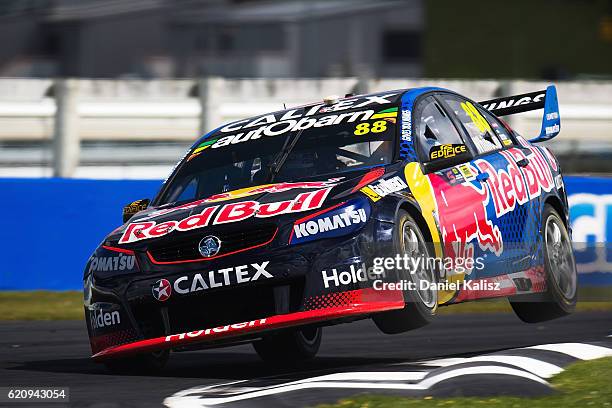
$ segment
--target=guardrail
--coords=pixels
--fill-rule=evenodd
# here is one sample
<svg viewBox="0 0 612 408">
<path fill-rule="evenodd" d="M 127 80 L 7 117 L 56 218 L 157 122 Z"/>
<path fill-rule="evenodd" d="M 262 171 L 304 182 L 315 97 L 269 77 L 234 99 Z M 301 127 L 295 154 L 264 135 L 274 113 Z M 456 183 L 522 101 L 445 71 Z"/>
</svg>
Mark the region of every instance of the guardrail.
<svg viewBox="0 0 612 408">
<path fill-rule="evenodd" d="M 275 80 L 253 79 L 234 80 L 218 78 L 208 78 L 197 80 L 81 80 L 9 79 L 5 78 L 0 80 L 0 141 L 5 147 L 17 144 L 19 150 L 32 146 L 42 150 L 51 142 L 51 151 L 47 155 L 56 176 L 72 177 L 81 158 L 80 142 L 170 142 L 176 144 L 188 144 L 204 132 L 226 122 L 298 105 L 322 100 L 325 95 L 370 92 L 429 85 L 434 85 L 455 90 L 476 100 L 543 89 L 548 83 L 523 81 L 469 81 L 430 79 L 416 80 L 412 79 L 374 80 L 351 78 L 325 79 L 281 79 Z M 612 82 L 599 81 L 565 82 L 557 84 L 561 106 L 562 134 L 554 141 L 557 151 L 578 151 L 582 149 L 612 149 L 612 141 L 608 133 L 612 125 Z M 541 120 L 539 112 L 508 118 L 517 130 L 527 136 L 538 133 Z M 14 154 L 0 154 L 0 168 L 5 163 L 14 165 Z M 40 165 L 23 158 L 18 165 Z"/>
<path fill-rule="evenodd" d="M 103 180 L 53 179 L 0 179 L 0 188 L 4 198 L 0 202 L 0 213 L 5 214 L 0 242 L 4 256 L 0 265 L 0 290 L 31 290 L 38 289 L 59 290 L 80 289 L 83 270 L 88 258 L 105 235 L 121 224 L 121 213 L 124 205 L 136 199 L 154 196 L 161 183 L 159 180 Z M 576 257 L 579 264 L 580 280 L 582 284 L 612 285 L 612 247 L 609 243 L 612 239 L 612 178 L 569 177 L 564 178 L 569 197 Z"/>
</svg>

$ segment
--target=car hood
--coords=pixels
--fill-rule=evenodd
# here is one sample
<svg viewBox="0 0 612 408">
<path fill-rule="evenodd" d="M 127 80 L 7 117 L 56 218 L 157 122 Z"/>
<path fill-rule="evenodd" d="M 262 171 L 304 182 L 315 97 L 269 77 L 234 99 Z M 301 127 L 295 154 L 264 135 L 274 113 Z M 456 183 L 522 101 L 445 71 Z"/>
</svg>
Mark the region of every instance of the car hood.
<svg viewBox="0 0 612 408">
<path fill-rule="evenodd" d="M 221 225 L 235 226 L 241 223 L 254 223 L 273 220 L 277 224 L 283 223 L 283 218 L 294 218 L 303 216 L 307 213 L 344 201 L 363 187 L 389 173 L 390 169 L 380 166 L 305 180 L 260 185 L 218 194 L 191 202 L 174 203 L 148 208 L 136 214 L 125 224 L 114 231 L 107 237 L 106 242 L 115 245 L 138 246 L 174 234 Z"/>
</svg>

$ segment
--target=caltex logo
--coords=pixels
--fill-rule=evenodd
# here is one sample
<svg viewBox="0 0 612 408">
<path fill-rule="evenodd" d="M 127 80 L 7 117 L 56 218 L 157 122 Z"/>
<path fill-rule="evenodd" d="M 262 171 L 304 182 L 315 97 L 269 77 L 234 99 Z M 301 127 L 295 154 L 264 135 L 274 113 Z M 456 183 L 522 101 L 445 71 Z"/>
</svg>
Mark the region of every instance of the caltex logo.
<svg viewBox="0 0 612 408">
<path fill-rule="evenodd" d="M 161 279 L 156 281 L 152 288 L 152 294 L 157 300 L 162 302 L 167 300 L 170 296 L 172 292 L 171 283 L 166 279 Z"/>
</svg>

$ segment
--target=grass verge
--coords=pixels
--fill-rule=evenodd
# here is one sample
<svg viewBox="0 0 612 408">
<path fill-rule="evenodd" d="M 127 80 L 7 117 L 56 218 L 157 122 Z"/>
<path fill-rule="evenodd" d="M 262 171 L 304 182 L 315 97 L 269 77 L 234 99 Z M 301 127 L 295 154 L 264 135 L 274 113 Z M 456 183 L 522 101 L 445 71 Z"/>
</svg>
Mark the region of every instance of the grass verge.
<svg viewBox="0 0 612 408">
<path fill-rule="evenodd" d="M 82 305 L 82 292 L 78 291 L 26 291 L 22 292 L 10 291 L 0 291 L 0 320 L 79 320 L 84 319 Z M 502 312 L 513 313 L 507 300 L 503 299 L 463 303 L 439 308 L 438 313 L 442 315 L 466 313 L 491 313 Z M 587 288 L 581 288 L 578 298 L 586 301 L 578 301 L 577 311 L 612 311 L 612 287 L 606 288 Z M 602 299 L 611 299 L 606 302 Z"/>
<path fill-rule="evenodd" d="M 0 292 L 0 312 L 1 320 L 80 320 L 84 319 L 83 305 L 83 294 L 79 291 L 25 291 L 21 292 L 9 291 L 4 292 Z"/>
<path fill-rule="evenodd" d="M 462 408 L 485 407 L 538 408 L 550 408 L 554 407 L 573 408 L 598 407 L 605 408 L 612 407 L 612 388 L 609 383 L 612 376 L 612 357 L 589 361 L 583 361 L 568 366 L 566 370 L 551 379 L 551 384 L 558 392 L 552 395 L 534 398 L 508 397 L 486 397 L 436 398 L 428 396 L 421 398 L 409 398 L 366 395 L 340 400 L 337 404 L 327 405 L 320 405 L 319 408 L 424 408 L 443 407 Z"/>
<path fill-rule="evenodd" d="M 577 311 L 612 311 L 612 286 L 585 286 L 579 287 L 578 294 L 578 298 Z M 502 312 L 513 313 L 512 309 L 507 299 L 503 298 L 491 299 L 461 303 L 439 308 L 437 313 L 442 315 L 449 314 L 472 313 L 491 313 Z"/>
</svg>

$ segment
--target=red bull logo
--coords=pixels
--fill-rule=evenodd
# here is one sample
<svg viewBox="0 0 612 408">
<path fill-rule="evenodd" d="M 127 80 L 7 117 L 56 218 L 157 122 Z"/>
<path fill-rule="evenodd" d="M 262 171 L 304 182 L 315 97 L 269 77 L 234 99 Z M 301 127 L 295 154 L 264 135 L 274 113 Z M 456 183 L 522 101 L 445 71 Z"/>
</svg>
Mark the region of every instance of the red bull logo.
<svg viewBox="0 0 612 408">
<path fill-rule="evenodd" d="M 430 179 L 434 188 L 439 217 L 439 224 L 446 254 L 449 258 L 474 258 L 474 246 L 473 241 L 477 240 L 481 249 L 493 251 L 498 257 L 503 249 L 503 242 L 500 230 L 492 221 L 488 219 L 486 207 L 490 199 L 488 189 L 484 186 L 477 186 L 469 182 L 450 186 L 440 175 L 432 174 Z M 477 171 L 470 165 L 472 172 Z"/>
<path fill-rule="evenodd" d="M 205 227 L 210 224 L 215 225 L 231 223 L 244 221 L 252 217 L 257 218 L 263 218 L 272 217 L 288 213 L 304 212 L 320 208 L 333 187 L 328 187 L 322 189 L 302 193 L 289 200 L 267 203 L 260 203 L 256 201 L 243 201 L 226 204 L 222 206 L 216 205 L 206 208 L 200 213 L 177 220 L 171 220 L 160 223 L 139 220 L 131 223 L 127 226 L 118 242 L 122 244 L 148 239 L 162 237 L 173 231 L 188 231 Z"/>
<path fill-rule="evenodd" d="M 203 204 L 215 202 L 224 201 L 241 198 L 264 193 L 277 193 L 289 191 L 295 189 L 312 189 L 329 187 L 333 187 L 338 181 L 342 180 L 342 177 L 329 179 L 325 181 L 301 182 L 289 182 L 263 185 L 252 187 L 216 194 L 206 198 L 193 201 L 179 206 L 157 210 L 137 219 L 136 221 L 141 221 L 170 213 L 176 211 L 193 209 Z"/>
<path fill-rule="evenodd" d="M 519 167 L 511 158 L 505 156 L 508 162 L 507 168 L 496 170 L 487 160 L 476 160 L 474 163 L 480 172 L 489 174 L 489 178 L 487 181 L 492 198 L 497 218 L 513 210 L 517 205 L 521 205 L 527 202 L 529 198 L 527 190 L 523 181 L 523 176 Z"/>
<path fill-rule="evenodd" d="M 527 156 L 522 150 L 515 148 L 500 152 L 506 163 L 505 168 L 495 168 L 491 162 L 484 159 L 478 159 L 466 165 L 473 174 L 487 173 L 490 177 L 483 183 L 467 181 L 452 185 L 441 176 L 436 174 L 429 175 L 436 201 L 439 218 L 439 224 L 446 253 L 450 258 L 474 256 L 474 240 L 476 240 L 482 250 L 488 250 L 500 256 L 503 250 L 503 240 L 501 232 L 495 221 L 505 214 L 550 190 L 554 187 L 554 179 L 548 162 L 541 150 L 532 146 L 527 147 L 531 153 Z M 491 201 L 496 217 L 489 218 L 487 207 Z M 527 160 L 527 164 L 520 168 L 517 163 L 522 160 Z"/>
<path fill-rule="evenodd" d="M 554 186 L 554 180 L 549 163 L 555 162 L 548 162 L 539 148 L 529 145 L 528 150 L 533 154 L 527 155 L 521 150 L 513 148 L 501 153 L 505 157 L 508 162 L 513 164 L 524 159 L 528 161 L 527 165 L 522 168 L 526 179 L 528 195 L 528 201 L 540 196 L 543 191 L 547 192 L 551 191 Z"/>
</svg>

